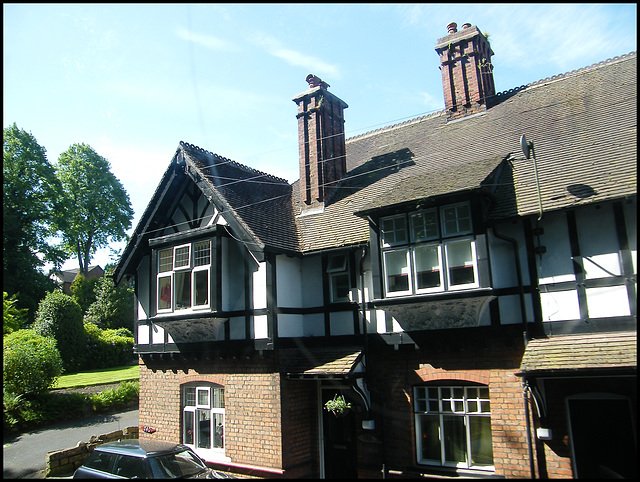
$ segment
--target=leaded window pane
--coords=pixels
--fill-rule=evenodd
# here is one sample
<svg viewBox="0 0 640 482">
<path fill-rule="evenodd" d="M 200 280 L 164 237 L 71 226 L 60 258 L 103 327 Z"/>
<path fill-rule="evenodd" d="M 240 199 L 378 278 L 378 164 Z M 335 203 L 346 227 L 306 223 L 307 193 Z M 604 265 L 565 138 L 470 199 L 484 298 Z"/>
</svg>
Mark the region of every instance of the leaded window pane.
<svg viewBox="0 0 640 482">
<path fill-rule="evenodd" d="M 411 224 L 413 240 L 416 241 L 423 241 L 436 238 L 439 236 L 438 222 L 437 217 L 437 211 L 434 209 L 432 210 L 411 214 Z"/>
<path fill-rule="evenodd" d="M 210 264 L 210 242 L 208 241 L 202 242 L 194 243 L 194 266 L 202 266 Z"/>
<path fill-rule="evenodd" d="M 158 272 L 165 272 L 173 270 L 173 249 L 166 249 L 158 252 Z"/>
<path fill-rule="evenodd" d="M 406 221 L 403 215 L 396 217 L 383 219 L 381 222 L 381 234 L 383 245 L 390 246 L 405 243 L 407 242 L 407 232 Z"/>
<path fill-rule="evenodd" d="M 189 267 L 189 256 L 190 246 L 184 246 L 175 248 L 174 268 Z"/>
</svg>

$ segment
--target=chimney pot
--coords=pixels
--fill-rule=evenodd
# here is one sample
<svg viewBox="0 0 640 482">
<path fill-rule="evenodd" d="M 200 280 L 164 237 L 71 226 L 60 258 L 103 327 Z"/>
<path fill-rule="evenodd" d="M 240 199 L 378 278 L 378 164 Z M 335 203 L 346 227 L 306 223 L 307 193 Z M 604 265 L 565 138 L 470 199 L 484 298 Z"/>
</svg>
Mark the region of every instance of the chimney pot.
<svg viewBox="0 0 640 482">
<path fill-rule="evenodd" d="M 464 23 L 462 26 L 463 29 L 466 29 L 472 26 L 471 25 L 470 23 Z"/>
<path fill-rule="evenodd" d="M 310 88 L 314 88 L 319 86 L 325 89 L 326 89 L 331 86 L 330 85 L 323 81 L 318 77 L 315 75 L 311 73 L 307 75 L 305 80 L 308 82 Z"/>
<path fill-rule="evenodd" d="M 456 33 L 457 31 L 457 23 L 453 22 L 451 22 L 451 23 L 447 25 L 448 32 L 449 34 Z"/>
</svg>

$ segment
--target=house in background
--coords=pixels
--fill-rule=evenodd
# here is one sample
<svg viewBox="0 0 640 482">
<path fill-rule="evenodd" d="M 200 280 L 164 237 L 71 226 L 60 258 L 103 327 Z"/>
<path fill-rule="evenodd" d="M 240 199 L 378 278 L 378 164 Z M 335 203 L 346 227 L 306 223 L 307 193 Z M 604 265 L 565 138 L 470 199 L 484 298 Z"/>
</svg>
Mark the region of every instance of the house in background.
<svg viewBox="0 0 640 482">
<path fill-rule="evenodd" d="M 70 287 L 80 271 L 78 267 L 70 270 L 54 271 L 51 273 L 51 277 L 60 286 L 64 293 L 71 294 Z M 86 275 L 87 280 L 94 279 L 104 276 L 104 270 L 98 265 L 88 267 L 87 277 Z"/>
<path fill-rule="evenodd" d="M 135 278 L 137 306 L 135 337 L 140 366 L 140 438 L 186 443 L 217 469 L 253 476 L 299 478 L 454 476 L 514 478 L 636 476 L 637 176 L 636 53 L 629 54 L 496 94 L 489 42 L 476 26 L 452 24 L 435 46 L 441 62 L 445 110 L 345 140 L 344 115 L 348 106 L 316 75 L 307 76 L 308 88 L 293 98 L 297 109 L 301 178 L 293 184 L 184 142 L 179 145 L 114 272 L 116 283 Z M 334 397 L 344 397 L 352 408 L 338 418 L 323 407 Z"/>
</svg>

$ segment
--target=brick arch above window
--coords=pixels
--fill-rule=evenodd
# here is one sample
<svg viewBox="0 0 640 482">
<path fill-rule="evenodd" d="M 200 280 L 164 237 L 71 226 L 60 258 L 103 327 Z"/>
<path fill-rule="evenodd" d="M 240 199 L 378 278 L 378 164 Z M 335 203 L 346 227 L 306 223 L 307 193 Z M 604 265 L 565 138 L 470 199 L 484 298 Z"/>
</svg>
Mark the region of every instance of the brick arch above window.
<svg viewBox="0 0 640 482">
<path fill-rule="evenodd" d="M 490 370 L 475 370 L 445 371 L 438 370 L 436 371 L 431 367 L 424 367 L 415 371 L 416 375 L 424 382 L 440 381 L 469 382 L 480 383 L 478 384 L 489 385 L 490 379 Z"/>
<path fill-rule="evenodd" d="M 226 381 L 226 376 L 218 374 L 214 375 L 209 375 L 195 374 L 193 375 L 185 375 L 179 379 L 179 384 L 182 386 L 191 383 L 202 383 L 215 384 L 223 387 L 227 384 Z"/>
</svg>

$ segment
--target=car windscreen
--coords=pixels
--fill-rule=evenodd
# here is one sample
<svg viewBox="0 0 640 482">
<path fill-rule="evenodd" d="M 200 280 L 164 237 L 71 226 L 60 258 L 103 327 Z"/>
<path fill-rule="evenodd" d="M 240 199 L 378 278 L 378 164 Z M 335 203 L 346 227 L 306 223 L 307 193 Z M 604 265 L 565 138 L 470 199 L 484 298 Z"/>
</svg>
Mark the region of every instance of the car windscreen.
<svg viewBox="0 0 640 482">
<path fill-rule="evenodd" d="M 155 456 L 149 461 L 156 466 L 164 476 L 162 477 L 172 478 L 189 477 L 208 469 L 199 458 L 189 450 L 185 450 L 180 452 Z"/>
</svg>

